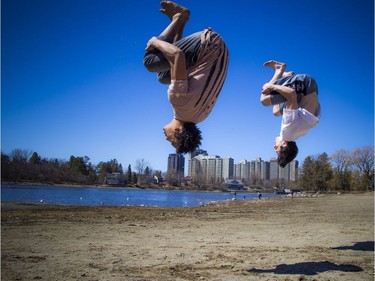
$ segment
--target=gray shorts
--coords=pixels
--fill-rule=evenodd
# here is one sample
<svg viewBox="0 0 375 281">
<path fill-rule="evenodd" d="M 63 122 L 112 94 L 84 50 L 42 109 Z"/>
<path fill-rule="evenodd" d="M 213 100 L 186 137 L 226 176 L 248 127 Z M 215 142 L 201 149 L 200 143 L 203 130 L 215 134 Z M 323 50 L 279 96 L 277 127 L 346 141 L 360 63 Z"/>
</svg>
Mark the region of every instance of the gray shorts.
<svg viewBox="0 0 375 281">
<path fill-rule="evenodd" d="M 170 38 L 158 36 L 158 39 L 165 41 L 174 45 L 180 48 L 184 52 L 187 68 L 188 68 L 194 65 L 198 58 L 200 48 L 201 44 L 201 32 L 197 32 L 174 42 Z M 144 64 L 147 69 L 151 72 L 156 72 L 158 77 L 159 81 L 164 84 L 170 84 L 170 65 L 168 61 L 165 57 L 159 50 L 156 49 L 146 53 L 144 57 Z"/>
<path fill-rule="evenodd" d="M 318 87 L 314 78 L 309 75 L 305 74 L 296 74 L 298 75 L 294 75 L 294 77 L 300 77 L 296 79 L 284 77 L 276 81 L 275 84 L 287 86 L 292 85 L 294 85 L 290 87 L 296 88 L 295 89 L 297 93 L 297 103 L 300 104 L 304 96 L 308 95 L 312 93 L 318 93 Z M 280 94 L 276 92 L 272 92 L 270 95 L 271 100 L 271 104 L 274 105 L 279 104 L 280 112 L 281 115 L 282 113 L 284 108 L 287 100 L 285 97 Z M 298 81 L 299 85 L 291 83 L 284 85 L 285 79 L 289 79 L 293 81 L 300 80 Z M 302 88 L 300 85 L 302 85 L 303 84 Z"/>
</svg>

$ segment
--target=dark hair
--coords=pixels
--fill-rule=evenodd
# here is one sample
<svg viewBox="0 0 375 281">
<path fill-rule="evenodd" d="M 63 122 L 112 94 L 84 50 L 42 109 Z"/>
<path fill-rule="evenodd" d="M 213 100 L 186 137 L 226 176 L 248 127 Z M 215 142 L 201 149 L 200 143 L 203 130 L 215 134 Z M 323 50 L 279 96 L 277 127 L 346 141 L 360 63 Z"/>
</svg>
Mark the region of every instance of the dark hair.
<svg viewBox="0 0 375 281">
<path fill-rule="evenodd" d="M 201 145 L 201 139 L 202 141 L 201 132 L 197 127 L 195 123 L 187 122 L 183 124 L 184 129 L 182 133 L 176 133 L 175 136 L 177 139 L 179 143 L 179 145 L 176 150 L 177 153 L 185 153 L 192 152 Z"/>
<path fill-rule="evenodd" d="M 287 146 L 283 147 L 281 147 L 281 149 L 277 159 L 279 165 L 283 168 L 289 163 L 297 156 L 298 152 L 298 148 L 295 141 L 287 141 Z"/>
</svg>

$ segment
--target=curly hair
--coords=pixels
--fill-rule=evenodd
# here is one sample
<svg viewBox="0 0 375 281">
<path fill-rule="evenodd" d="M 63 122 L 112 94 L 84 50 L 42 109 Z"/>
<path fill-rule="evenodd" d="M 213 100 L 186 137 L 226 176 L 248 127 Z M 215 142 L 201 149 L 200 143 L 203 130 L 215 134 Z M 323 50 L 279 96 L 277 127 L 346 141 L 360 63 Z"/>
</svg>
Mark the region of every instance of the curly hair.
<svg viewBox="0 0 375 281">
<path fill-rule="evenodd" d="M 277 159 L 279 166 L 281 166 L 283 168 L 289 163 L 297 156 L 298 152 L 298 148 L 295 141 L 288 141 L 287 144 L 287 146 L 281 148 L 280 152 Z"/>
<path fill-rule="evenodd" d="M 192 152 L 201 145 L 201 139 L 202 141 L 201 132 L 199 128 L 198 129 L 195 123 L 187 122 L 183 124 L 184 129 L 182 133 L 176 133 L 175 136 L 179 142 L 179 146 L 176 148 L 176 152 L 179 153 L 185 153 Z"/>
</svg>

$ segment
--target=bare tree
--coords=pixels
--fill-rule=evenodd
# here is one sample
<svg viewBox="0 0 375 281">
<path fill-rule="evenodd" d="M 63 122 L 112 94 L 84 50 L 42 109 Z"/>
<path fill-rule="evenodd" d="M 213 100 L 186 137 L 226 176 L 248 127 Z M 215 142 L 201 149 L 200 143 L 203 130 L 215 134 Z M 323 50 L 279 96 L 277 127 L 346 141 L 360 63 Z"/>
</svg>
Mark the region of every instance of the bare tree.
<svg viewBox="0 0 375 281">
<path fill-rule="evenodd" d="M 369 145 L 362 148 L 357 148 L 357 149 L 353 151 L 351 161 L 354 166 L 358 168 L 365 190 L 369 191 L 370 190 L 374 190 L 374 147 Z"/>
<path fill-rule="evenodd" d="M 167 184 L 171 186 L 178 187 L 180 186 L 180 177 L 175 169 L 169 169 L 167 172 L 166 178 Z"/>
<path fill-rule="evenodd" d="M 200 162 L 197 162 L 197 164 L 195 168 L 195 170 L 192 176 L 191 177 L 192 182 L 196 187 L 198 190 L 203 189 L 203 187 L 206 182 L 205 175 L 204 173 Z"/>
<path fill-rule="evenodd" d="M 143 159 L 137 159 L 136 162 L 135 168 L 139 174 L 143 174 L 147 166 L 149 166 L 149 164 L 146 160 L 142 158 Z"/>
<path fill-rule="evenodd" d="M 351 157 L 350 152 L 347 150 L 342 149 L 334 153 L 331 157 L 331 162 L 333 165 L 333 173 L 334 173 L 332 181 L 332 188 L 339 190 L 344 189 L 342 190 L 350 191 L 351 188 L 350 183 L 350 175 Z"/>
<path fill-rule="evenodd" d="M 143 159 L 137 159 L 136 162 L 135 168 L 138 173 L 137 182 L 137 184 L 141 184 L 144 180 L 144 176 L 143 176 L 145 172 L 147 166 L 148 168 L 149 164 L 146 160 L 142 158 Z"/>
<path fill-rule="evenodd" d="M 27 160 L 31 157 L 32 153 L 31 151 L 22 149 L 15 149 L 10 153 L 10 157 L 13 161 L 18 162 L 27 162 Z"/>
</svg>

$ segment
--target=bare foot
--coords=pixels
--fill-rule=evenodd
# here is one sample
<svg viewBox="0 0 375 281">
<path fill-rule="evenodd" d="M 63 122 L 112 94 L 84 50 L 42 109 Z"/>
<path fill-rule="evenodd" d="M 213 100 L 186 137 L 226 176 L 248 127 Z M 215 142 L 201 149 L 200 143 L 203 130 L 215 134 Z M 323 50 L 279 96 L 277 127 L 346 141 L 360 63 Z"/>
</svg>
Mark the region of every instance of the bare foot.
<svg viewBox="0 0 375 281">
<path fill-rule="evenodd" d="M 265 61 L 264 66 L 269 67 L 276 71 L 280 71 L 284 72 L 287 66 L 285 63 L 279 62 L 272 60 L 266 62 Z"/>
<path fill-rule="evenodd" d="M 159 4 L 163 7 L 159 11 L 166 15 L 172 20 L 174 15 L 178 13 L 180 13 L 186 17 L 188 18 L 190 14 L 190 10 L 171 1 L 163 1 Z"/>
</svg>

